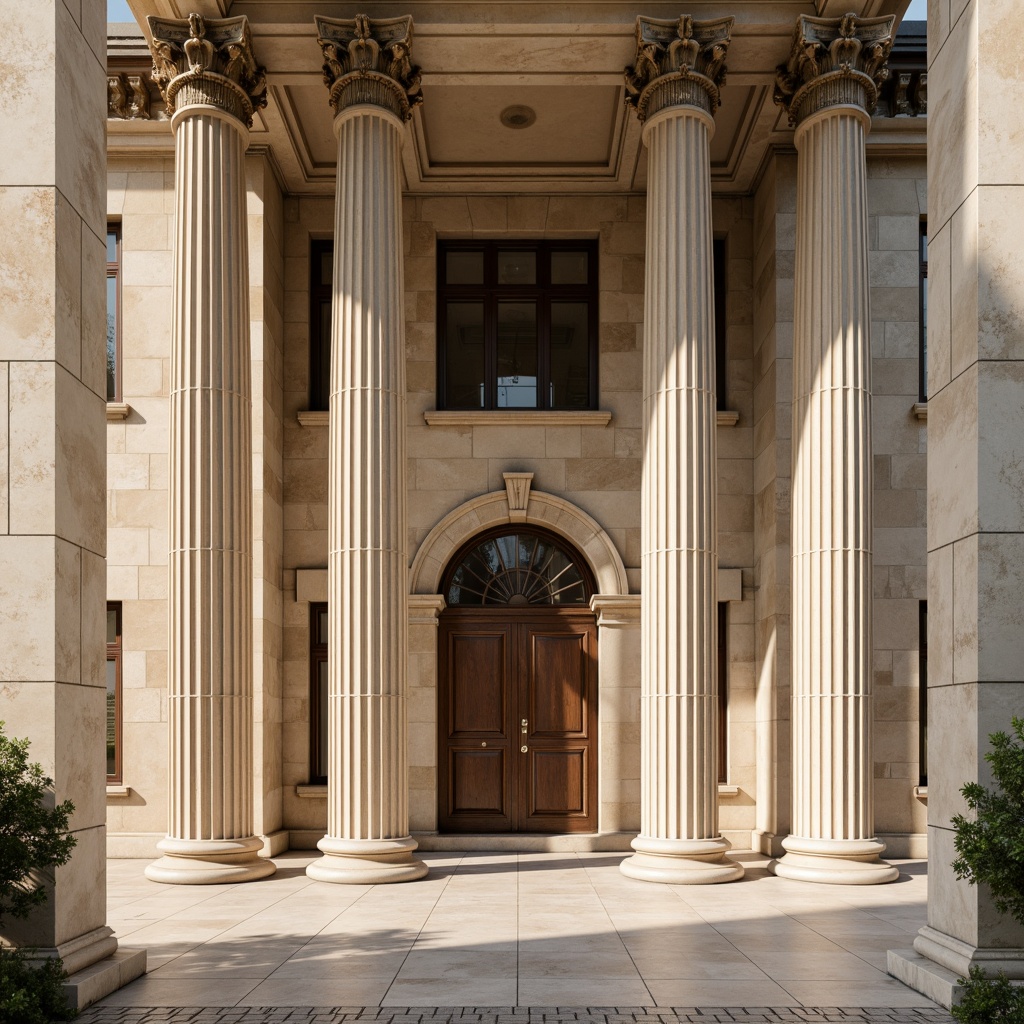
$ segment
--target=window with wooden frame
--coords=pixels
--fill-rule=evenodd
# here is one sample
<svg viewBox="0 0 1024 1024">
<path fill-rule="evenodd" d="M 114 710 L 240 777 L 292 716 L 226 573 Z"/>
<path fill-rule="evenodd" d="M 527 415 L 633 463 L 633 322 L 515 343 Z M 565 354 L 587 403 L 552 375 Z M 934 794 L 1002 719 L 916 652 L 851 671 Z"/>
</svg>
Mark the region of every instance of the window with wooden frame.
<svg viewBox="0 0 1024 1024">
<path fill-rule="evenodd" d="M 108 402 L 121 401 L 121 229 L 119 224 L 108 224 L 106 236 L 106 398 Z"/>
<path fill-rule="evenodd" d="M 440 241 L 437 272 L 438 408 L 454 410 L 482 409 L 583 410 L 598 408 L 598 249 L 596 240 Z"/>
<path fill-rule="evenodd" d="M 717 644 L 718 660 L 717 670 L 718 682 L 718 753 L 717 778 L 720 785 L 728 782 L 728 723 L 727 719 L 728 707 L 728 602 L 723 601 L 718 603 L 718 640 Z"/>
<path fill-rule="evenodd" d="M 919 601 L 919 785 L 928 786 L 928 749 L 927 738 L 928 692 L 927 664 L 928 660 L 928 636 L 927 601 Z"/>
<path fill-rule="evenodd" d="M 718 411 L 729 409 L 727 402 L 728 394 L 727 301 L 726 244 L 726 238 L 714 238 L 713 243 L 713 278 L 716 362 L 716 394 Z"/>
<path fill-rule="evenodd" d="M 310 758 L 309 783 L 315 785 L 326 785 L 328 775 L 328 607 L 326 603 L 310 603 Z"/>
<path fill-rule="evenodd" d="M 309 286 L 310 389 L 309 410 L 324 411 L 329 410 L 334 241 L 328 240 L 311 240 Z"/>
<path fill-rule="evenodd" d="M 120 602 L 107 602 L 106 609 L 106 757 L 107 763 L 106 774 L 108 783 L 120 784 L 122 780 L 122 606 Z"/>
<path fill-rule="evenodd" d="M 923 219 L 920 224 L 919 243 L 919 400 L 927 403 L 927 285 L 928 281 L 927 224 Z"/>
</svg>

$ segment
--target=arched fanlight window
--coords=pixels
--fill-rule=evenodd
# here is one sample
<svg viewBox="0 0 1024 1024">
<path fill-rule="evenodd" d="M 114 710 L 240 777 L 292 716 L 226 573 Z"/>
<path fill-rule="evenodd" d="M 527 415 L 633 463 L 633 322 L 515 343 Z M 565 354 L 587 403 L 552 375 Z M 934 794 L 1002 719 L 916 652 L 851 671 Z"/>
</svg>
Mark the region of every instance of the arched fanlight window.
<svg viewBox="0 0 1024 1024">
<path fill-rule="evenodd" d="M 458 555 L 446 574 L 443 590 L 448 606 L 587 606 L 593 589 L 589 573 L 577 555 L 563 543 L 547 534 L 532 530 L 508 530 L 475 541 Z"/>
</svg>

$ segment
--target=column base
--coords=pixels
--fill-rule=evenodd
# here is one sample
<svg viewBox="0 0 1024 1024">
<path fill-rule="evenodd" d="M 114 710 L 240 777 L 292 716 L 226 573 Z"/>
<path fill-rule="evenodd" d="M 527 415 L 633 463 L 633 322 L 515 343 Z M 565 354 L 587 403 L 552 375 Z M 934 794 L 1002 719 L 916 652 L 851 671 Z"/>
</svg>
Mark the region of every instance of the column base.
<svg viewBox="0 0 1024 1024">
<path fill-rule="evenodd" d="M 744 867 L 724 857 L 732 845 L 722 837 L 703 840 L 672 840 L 639 836 L 630 844 L 637 852 L 619 864 L 622 873 L 636 879 L 668 884 L 714 884 L 737 880 L 743 877 Z"/>
<path fill-rule="evenodd" d="M 899 876 L 898 869 L 879 859 L 885 848 L 885 844 L 873 839 L 865 840 L 832 840 L 803 838 L 790 835 L 781 842 L 786 852 L 783 857 L 770 863 L 768 869 L 778 876 L 797 880 L 828 884 L 851 885 L 881 884 L 895 881 Z"/>
<path fill-rule="evenodd" d="M 256 837 L 219 840 L 186 840 L 167 837 L 156 845 L 165 855 L 145 868 L 145 876 L 152 881 L 168 884 L 231 884 L 257 880 L 271 876 L 277 871 L 273 861 L 257 856 L 264 843 Z"/>
<path fill-rule="evenodd" d="M 325 856 L 307 866 L 306 875 L 315 880 L 343 884 L 382 884 L 411 881 L 424 877 L 428 872 L 427 865 L 411 857 L 418 844 L 410 837 L 387 840 L 351 840 L 325 836 L 317 845 Z"/>
</svg>

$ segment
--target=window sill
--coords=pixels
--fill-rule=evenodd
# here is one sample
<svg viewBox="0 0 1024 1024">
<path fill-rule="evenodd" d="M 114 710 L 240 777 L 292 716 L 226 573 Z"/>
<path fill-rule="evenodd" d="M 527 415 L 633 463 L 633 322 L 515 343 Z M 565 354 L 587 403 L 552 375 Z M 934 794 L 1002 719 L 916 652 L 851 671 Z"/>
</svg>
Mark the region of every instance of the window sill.
<svg viewBox="0 0 1024 1024">
<path fill-rule="evenodd" d="M 115 799 L 126 798 L 130 796 L 132 792 L 131 787 L 118 784 L 107 784 L 106 789 L 106 797 L 109 799 Z"/>
<path fill-rule="evenodd" d="M 928 801 L 928 787 L 926 786 L 915 786 L 913 790 L 915 798 L 920 800 L 927 805 Z"/>
<path fill-rule="evenodd" d="M 124 402 L 106 402 L 106 418 L 108 422 L 126 421 L 131 411 L 131 406 Z"/>
<path fill-rule="evenodd" d="M 613 417 L 611 411 L 603 410 L 505 410 L 428 410 L 424 412 L 424 419 L 429 426 L 576 426 L 607 426 Z"/>
<path fill-rule="evenodd" d="M 913 414 L 918 420 L 927 421 L 928 413 L 927 401 L 922 402 L 916 402 L 912 407 Z"/>
<path fill-rule="evenodd" d="M 740 416 L 739 412 L 734 410 L 719 410 L 717 413 L 717 426 L 722 427 L 733 427 L 738 424 Z"/>
<path fill-rule="evenodd" d="M 296 785 L 295 790 L 296 796 L 300 798 L 313 799 L 326 799 L 328 795 L 328 785 Z"/>
<path fill-rule="evenodd" d="M 719 783 L 717 787 L 718 797 L 732 797 L 740 795 L 740 788 L 736 785 L 734 785 Z"/>
<path fill-rule="evenodd" d="M 325 410 L 300 410 L 297 414 L 297 418 L 300 425 L 304 427 L 316 427 L 329 425 L 329 412 Z"/>
</svg>

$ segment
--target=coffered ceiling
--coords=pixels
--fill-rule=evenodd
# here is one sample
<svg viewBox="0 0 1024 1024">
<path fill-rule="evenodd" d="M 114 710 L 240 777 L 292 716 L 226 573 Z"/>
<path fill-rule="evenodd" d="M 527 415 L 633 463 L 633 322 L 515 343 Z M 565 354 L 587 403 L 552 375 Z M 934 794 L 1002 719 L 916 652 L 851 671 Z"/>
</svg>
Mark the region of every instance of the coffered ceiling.
<svg viewBox="0 0 1024 1024">
<path fill-rule="evenodd" d="M 335 17 L 413 15 L 415 62 L 421 66 L 423 103 L 414 110 L 403 155 L 407 189 L 412 192 L 479 191 L 629 191 L 645 189 L 646 163 L 640 128 L 624 97 L 623 69 L 633 61 L 636 15 L 670 19 L 685 13 L 677 3 L 628 4 L 613 0 L 575 0 L 483 2 L 468 0 L 341 3 L 300 0 L 128 0 L 141 25 L 147 15 L 182 18 L 194 10 L 211 17 L 246 15 L 250 20 L 257 59 L 267 68 L 268 106 L 257 114 L 251 144 L 266 146 L 272 154 L 287 191 L 297 194 L 332 193 L 334 186 L 335 144 L 313 15 Z M 684 11 L 698 19 L 735 18 L 726 80 L 711 147 L 712 180 L 717 192 L 748 193 L 770 146 L 792 144 L 783 111 L 772 102 L 775 67 L 788 56 L 794 24 L 799 14 L 902 14 L 909 0 L 719 0 L 686 4 Z M 171 144 L 167 121 L 110 121 L 109 145 L 112 151 L 160 148 Z M 922 143 L 924 124 L 885 125 L 874 143 L 895 150 Z M 144 41 L 115 28 L 110 52 L 124 65 L 145 60 Z M 510 108 L 528 108 L 528 113 L 506 125 L 501 115 Z"/>
</svg>

